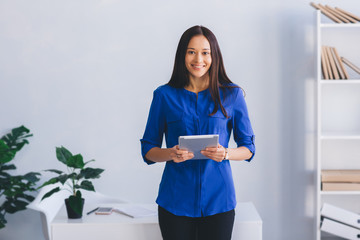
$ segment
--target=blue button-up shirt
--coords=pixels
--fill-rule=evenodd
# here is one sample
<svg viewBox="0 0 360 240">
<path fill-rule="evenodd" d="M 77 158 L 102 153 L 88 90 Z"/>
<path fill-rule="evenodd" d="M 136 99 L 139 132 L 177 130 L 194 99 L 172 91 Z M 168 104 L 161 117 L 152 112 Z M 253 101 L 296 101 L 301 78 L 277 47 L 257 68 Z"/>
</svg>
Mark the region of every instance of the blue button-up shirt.
<svg viewBox="0 0 360 240">
<path fill-rule="evenodd" d="M 245 146 L 254 154 L 247 161 L 251 160 L 255 153 L 254 136 L 242 90 L 238 88 L 228 88 L 220 91 L 222 103 L 230 118 L 226 118 L 220 110 L 210 117 L 215 106 L 208 89 L 202 91 L 197 94 L 182 88 L 174 88 L 168 85 L 163 85 L 155 90 L 144 135 L 141 141 L 143 159 L 148 164 L 152 164 L 153 162 L 145 158 L 146 153 L 153 148 L 162 146 L 163 135 L 165 134 L 166 145 L 169 149 L 178 144 L 178 137 L 188 135 L 219 134 L 219 143 L 227 148 L 232 129 L 234 138 L 238 146 Z M 217 162 L 210 159 L 204 160 L 189 160 L 179 163 L 167 160 L 159 189 L 157 204 L 176 215 L 193 217 L 208 216 L 232 210 L 236 205 L 235 192 L 230 163 L 228 160 Z"/>
</svg>

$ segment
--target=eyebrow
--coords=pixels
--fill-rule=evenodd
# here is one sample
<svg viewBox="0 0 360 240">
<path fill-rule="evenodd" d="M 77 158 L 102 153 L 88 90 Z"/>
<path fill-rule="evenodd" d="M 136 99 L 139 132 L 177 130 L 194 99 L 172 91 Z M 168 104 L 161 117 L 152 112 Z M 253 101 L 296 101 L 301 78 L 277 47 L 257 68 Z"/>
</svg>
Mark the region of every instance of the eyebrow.
<svg viewBox="0 0 360 240">
<path fill-rule="evenodd" d="M 205 48 L 202 50 L 211 50 L 209 48 Z M 191 49 L 195 50 L 195 48 L 188 48 L 186 49 Z"/>
</svg>

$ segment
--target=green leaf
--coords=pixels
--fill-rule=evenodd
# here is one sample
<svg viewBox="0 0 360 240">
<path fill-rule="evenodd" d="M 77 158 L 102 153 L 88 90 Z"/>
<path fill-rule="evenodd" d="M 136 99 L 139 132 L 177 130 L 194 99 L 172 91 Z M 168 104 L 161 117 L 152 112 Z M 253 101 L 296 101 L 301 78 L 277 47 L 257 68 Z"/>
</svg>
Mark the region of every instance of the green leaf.
<svg viewBox="0 0 360 240">
<path fill-rule="evenodd" d="M 0 167 L 0 171 L 9 170 L 15 170 L 16 168 L 17 167 L 13 164 L 9 164 L 7 165 L 3 165 Z"/>
<path fill-rule="evenodd" d="M 63 174 L 57 177 L 60 182 L 64 185 L 64 184 L 69 178 L 70 177 L 66 174 Z"/>
<path fill-rule="evenodd" d="M 0 139 L 0 151 L 8 151 L 9 149 L 9 147 L 4 140 Z"/>
<path fill-rule="evenodd" d="M 0 221 L 0 229 L 4 228 L 5 226 L 5 222 Z"/>
<path fill-rule="evenodd" d="M 42 197 L 41 201 L 49 197 L 55 193 L 60 191 L 61 189 L 58 187 L 55 188 L 48 192 Z"/>
<path fill-rule="evenodd" d="M 5 172 L 0 172 L 0 176 L 3 176 L 7 178 L 10 178 L 11 176 L 9 173 Z M 1 179 L 1 178 L 0 177 L 0 179 Z"/>
<path fill-rule="evenodd" d="M 29 203 L 21 200 L 15 200 L 13 203 L 13 205 L 15 209 L 15 211 L 13 210 L 14 211 L 10 213 L 14 213 L 18 211 L 26 209 L 26 207 L 28 204 Z"/>
<path fill-rule="evenodd" d="M 76 154 L 78 155 L 75 155 L 68 159 L 67 164 L 68 167 L 76 168 L 78 169 L 82 169 L 84 166 L 83 158 L 81 154 Z"/>
<path fill-rule="evenodd" d="M 4 208 L 4 209 L 7 213 L 11 213 L 11 214 L 16 212 L 22 210 L 26 209 L 28 202 L 23 201 L 18 199 L 15 197 L 7 197 L 5 203 L 3 204 Z"/>
<path fill-rule="evenodd" d="M 11 133 L 8 134 L 2 138 L 12 150 L 15 150 L 15 152 L 20 151 L 24 145 L 29 143 L 25 138 L 30 137 L 33 135 L 31 134 L 27 134 L 31 131 L 30 130 L 23 126 L 21 126 L 11 130 Z"/>
<path fill-rule="evenodd" d="M 80 171 L 80 175 L 86 179 L 92 179 L 99 178 L 101 173 L 105 170 L 104 169 L 96 168 L 85 168 Z"/>
<path fill-rule="evenodd" d="M 0 140 L 0 163 L 3 164 L 11 161 L 15 156 L 16 152 L 15 150 L 11 150 L 7 144 L 2 140 Z"/>
<path fill-rule="evenodd" d="M 52 178 L 41 185 L 38 189 L 39 189 L 45 186 L 57 183 L 58 181 L 59 183 L 59 178 L 57 177 L 53 177 L 55 178 Z"/>
<path fill-rule="evenodd" d="M 44 171 L 53 172 L 59 174 L 59 175 L 63 173 L 62 171 L 55 169 L 48 169 Z"/>
<path fill-rule="evenodd" d="M 5 212 L 9 213 L 13 213 L 16 212 L 16 209 L 12 204 L 14 200 L 15 199 L 9 198 L 7 198 L 5 202 L 4 201 L 3 205 Z"/>
<path fill-rule="evenodd" d="M 81 198 L 82 198 L 82 195 L 80 190 L 77 190 L 75 194 L 76 197 Z"/>
<path fill-rule="evenodd" d="M 35 172 L 30 172 L 26 174 L 22 177 L 26 180 L 32 183 L 34 183 L 40 180 L 37 176 L 39 176 L 42 174 Z"/>
<path fill-rule="evenodd" d="M 12 131 L 11 131 L 13 136 L 17 138 L 20 136 L 30 132 L 30 130 L 25 127 L 22 124 L 22 126 L 12 129 Z"/>
<path fill-rule="evenodd" d="M 70 173 L 72 174 L 67 175 L 69 174 L 63 174 L 59 176 L 58 177 L 59 181 L 64 185 L 64 184 L 68 179 L 72 179 L 75 175 L 76 177 L 76 173 Z"/>
<path fill-rule="evenodd" d="M 63 146 L 61 147 L 56 147 L 56 155 L 58 160 L 66 165 L 67 165 L 67 161 L 72 157 L 72 153 L 64 147 Z"/>
<path fill-rule="evenodd" d="M 30 143 L 26 140 L 22 140 L 24 141 L 15 144 L 15 148 L 17 152 L 18 151 L 22 149 L 24 145 Z"/>
<path fill-rule="evenodd" d="M 90 160 L 86 162 L 85 162 L 84 166 L 91 162 L 92 162 L 96 161 L 93 159 L 91 160 Z"/>
<path fill-rule="evenodd" d="M 78 184 L 78 188 L 85 189 L 83 190 L 93 191 L 95 192 L 94 186 L 93 185 L 90 181 L 86 180 L 84 180 L 84 182 L 83 180 L 79 186 Z"/>
<path fill-rule="evenodd" d="M 35 182 L 39 181 L 38 177 L 41 173 L 30 172 L 24 175 L 16 175 L 14 176 L 6 171 L 17 169 L 14 164 L 4 164 L 13 160 L 17 152 L 23 148 L 25 144 L 29 143 L 27 139 L 33 135 L 28 133 L 31 131 L 23 126 L 21 126 L 11 130 L 11 132 L 2 137 L 0 141 L 0 194 L 2 199 L 0 207 L 0 228 L 4 228 L 6 223 L 5 216 L 6 213 L 14 213 L 21 210 L 24 210 L 29 202 L 33 201 L 34 197 L 30 195 L 26 194 L 26 192 L 35 190 Z"/>
<path fill-rule="evenodd" d="M 33 196 L 26 194 L 22 193 L 24 194 L 20 194 L 16 197 L 21 198 L 22 198 L 28 201 L 28 202 L 32 202 L 35 198 Z"/>
<path fill-rule="evenodd" d="M 0 229 L 5 227 L 5 225 L 7 222 L 5 218 L 5 213 L 2 212 L 4 211 L 0 211 Z"/>
<path fill-rule="evenodd" d="M 32 134 L 29 134 L 19 137 L 21 139 L 31 137 L 34 135 Z M 27 143 L 27 140 L 23 140 L 26 141 Z"/>
</svg>

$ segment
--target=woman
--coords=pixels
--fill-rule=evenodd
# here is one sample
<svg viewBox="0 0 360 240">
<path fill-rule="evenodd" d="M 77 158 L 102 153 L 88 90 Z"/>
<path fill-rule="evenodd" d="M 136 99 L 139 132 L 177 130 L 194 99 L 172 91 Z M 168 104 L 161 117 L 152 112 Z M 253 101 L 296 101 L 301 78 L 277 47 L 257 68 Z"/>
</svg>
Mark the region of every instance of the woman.
<svg viewBox="0 0 360 240">
<path fill-rule="evenodd" d="M 219 240 L 231 239 L 236 203 L 234 187 L 229 160 L 251 160 L 255 152 L 254 135 L 249 119 L 242 89 L 232 83 L 225 73 L 221 52 L 214 34 L 208 29 L 202 26 L 194 26 L 184 32 L 178 45 L 173 72 L 169 82 L 155 90 L 144 135 L 141 140 L 143 160 L 148 164 L 152 164 L 156 162 L 166 162 L 157 200 L 159 217 L 159 222 L 162 235 L 164 240 L 190 240 L 194 239 Z M 219 134 L 219 144 L 217 148 L 208 148 L 201 152 L 209 159 L 203 160 L 195 160 L 193 153 L 178 148 L 178 137 L 188 135 L 201 135 L 203 134 Z M 227 148 L 232 129 L 238 148 Z M 164 133 L 167 148 L 161 148 Z"/>
</svg>

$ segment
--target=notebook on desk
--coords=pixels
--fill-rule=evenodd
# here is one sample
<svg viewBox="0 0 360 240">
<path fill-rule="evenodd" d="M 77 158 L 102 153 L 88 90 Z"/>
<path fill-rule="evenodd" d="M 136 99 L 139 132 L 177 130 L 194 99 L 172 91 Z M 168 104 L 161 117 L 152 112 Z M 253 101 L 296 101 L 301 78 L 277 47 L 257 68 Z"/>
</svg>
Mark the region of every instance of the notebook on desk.
<svg viewBox="0 0 360 240">
<path fill-rule="evenodd" d="M 149 209 L 144 207 L 134 205 L 124 206 L 126 205 L 119 207 L 113 209 L 113 212 L 116 212 L 133 218 L 148 217 L 157 215 L 157 211 Z"/>
</svg>

